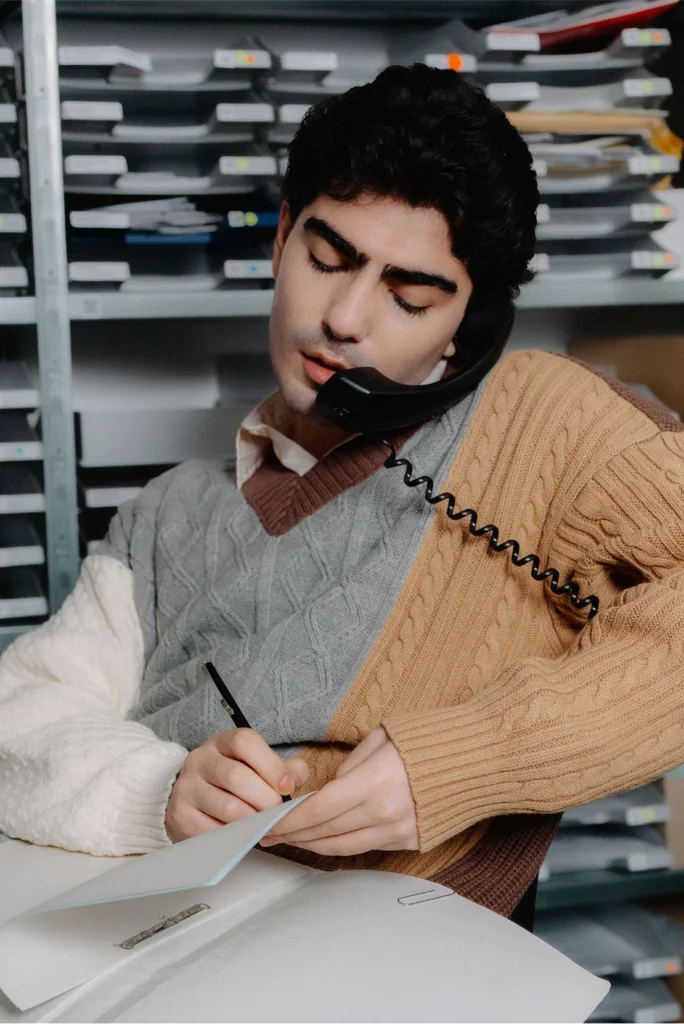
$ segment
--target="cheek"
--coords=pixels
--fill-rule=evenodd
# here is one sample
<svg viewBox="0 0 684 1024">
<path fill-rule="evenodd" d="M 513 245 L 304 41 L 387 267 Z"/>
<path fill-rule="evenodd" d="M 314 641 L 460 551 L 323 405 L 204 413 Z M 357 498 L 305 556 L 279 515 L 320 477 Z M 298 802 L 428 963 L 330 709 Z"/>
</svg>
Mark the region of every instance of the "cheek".
<svg viewBox="0 0 684 1024">
<path fill-rule="evenodd" d="M 403 383 L 420 383 L 432 370 L 442 356 L 451 336 L 449 325 L 445 324 L 438 331 L 434 323 L 424 322 L 423 318 L 417 317 L 413 319 L 407 317 L 408 324 L 389 326 L 385 336 L 380 340 L 379 349 L 375 365 L 388 376 Z M 429 315 L 424 321 L 429 321 Z"/>
</svg>

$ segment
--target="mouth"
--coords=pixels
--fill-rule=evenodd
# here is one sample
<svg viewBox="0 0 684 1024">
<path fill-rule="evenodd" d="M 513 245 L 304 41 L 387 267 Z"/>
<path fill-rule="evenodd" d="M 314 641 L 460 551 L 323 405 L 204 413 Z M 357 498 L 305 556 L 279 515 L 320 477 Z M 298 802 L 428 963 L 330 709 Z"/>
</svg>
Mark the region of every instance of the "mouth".
<svg viewBox="0 0 684 1024">
<path fill-rule="evenodd" d="M 337 371 L 349 369 L 347 365 L 339 361 L 314 353 L 309 355 L 302 354 L 303 361 L 305 370 L 310 379 L 315 383 L 320 385 L 325 384 Z"/>
</svg>

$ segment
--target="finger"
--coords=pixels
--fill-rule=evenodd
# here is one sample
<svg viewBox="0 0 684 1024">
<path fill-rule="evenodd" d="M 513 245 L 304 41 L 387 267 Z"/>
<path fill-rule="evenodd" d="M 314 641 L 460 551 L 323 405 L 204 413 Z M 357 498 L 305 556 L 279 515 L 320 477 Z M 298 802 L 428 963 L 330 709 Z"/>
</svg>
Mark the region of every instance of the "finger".
<svg viewBox="0 0 684 1024">
<path fill-rule="evenodd" d="M 253 770 L 242 762 L 223 756 L 217 756 L 207 768 L 205 779 L 214 786 L 240 799 L 257 811 L 261 811 L 278 806 L 282 801 L 281 795 Z"/>
<path fill-rule="evenodd" d="M 271 830 L 271 834 L 290 832 L 319 825 L 353 809 L 365 801 L 366 795 L 362 782 L 357 775 L 351 775 L 340 780 L 334 780 L 328 783 L 318 792 L 306 799 Z"/>
<path fill-rule="evenodd" d="M 342 835 L 329 837 L 322 839 L 289 844 L 295 847 L 326 856 L 351 856 L 368 852 L 372 850 L 382 849 L 384 845 L 393 841 L 387 830 L 377 827 L 370 827 Z"/>
<path fill-rule="evenodd" d="M 336 836 L 370 827 L 368 806 L 366 802 L 348 812 L 312 827 L 288 831 L 277 835 L 272 839 L 270 835 L 261 840 L 263 846 L 270 846 L 279 843 L 285 843 L 292 844 L 316 839 Z"/>
<path fill-rule="evenodd" d="M 341 778 L 373 754 L 382 746 L 390 741 L 383 727 L 378 727 L 370 732 L 350 753 L 337 770 L 336 777 Z"/>
<path fill-rule="evenodd" d="M 224 822 L 215 819 L 195 807 L 183 807 L 181 812 L 174 818 L 173 828 L 168 830 L 170 838 L 175 843 L 222 826 Z"/>
<path fill-rule="evenodd" d="M 220 824 L 225 824 L 257 813 L 254 807 L 235 796 L 209 783 L 205 783 L 198 791 L 195 799 L 197 808 L 205 814 L 211 817 Z"/>
<path fill-rule="evenodd" d="M 291 779 L 286 761 L 280 758 L 276 753 L 257 732 L 251 729 L 238 728 L 216 734 L 212 739 L 217 750 L 226 757 L 243 762 L 254 771 L 277 792 L 283 794 L 291 792 L 295 780 Z"/>
</svg>

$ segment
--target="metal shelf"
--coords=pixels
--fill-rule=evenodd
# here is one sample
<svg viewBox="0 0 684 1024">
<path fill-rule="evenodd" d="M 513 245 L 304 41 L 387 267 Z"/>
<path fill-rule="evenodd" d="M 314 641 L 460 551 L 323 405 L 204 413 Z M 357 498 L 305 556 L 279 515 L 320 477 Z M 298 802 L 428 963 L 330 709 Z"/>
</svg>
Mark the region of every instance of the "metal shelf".
<svg viewBox="0 0 684 1024">
<path fill-rule="evenodd" d="M 2 651 L 12 643 L 16 639 L 23 634 L 36 628 L 38 624 L 25 624 L 27 625 L 7 626 L 0 626 L 0 651 Z"/>
<path fill-rule="evenodd" d="M 186 0 L 156 0 L 154 14 L 158 17 L 190 17 L 238 19 L 276 18 L 286 20 L 385 21 L 389 20 L 444 21 L 457 17 L 483 18 L 488 23 L 542 13 L 559 6 L 559 0 L 392 0 L 270 0 L 251 0 L 246 8 L 245 0 L 195 0 L 189 5 Z M 90 16 L 139 16 L 139 0 L 88 0 L 59 0 L 59 15 L 86 14 Z M 568 9 L 581 7 L 587 0 L 564 0 L 563 7 Z"/>
<path fill-rule="evenodd" d="M 25 297 L 0 297 L 0 324 L 36 324 L 36 310 L 35 299 L 31 296 Z"/>
<path fill-rule="evenodd" d="M 273 292 L 265 289 L 244 289 L 197 293 L 167 292 L 143 294 L 112 291 L 73 293 L 69 294 L 69 315 L 72 320 L 89 320 L 257 317 L 270 314 Z M 562 285 L 537 281 L 523 289 L 516 305 L 523 310 L 558 308 L 672 304 L 684 303 L 684 281 L 668 282 L 651 278 L 627 278 L 610 282 L 585 281 L 580 284 Z"/>
<path fill-rule="evenodd" d="M 555 282 L 544 282 L 542 276 L 523 289 L 515 305 L 520 309 L 541 309 L 558 308 L 671 304 L 684 303 L 684 280 L 670 281 L 647 277 L 626 277 L 612 281 L 585 281 L 562 284 Z"/>
<path fill-rule="evenodd" d="M 208 318 L 267 316 L 270 312 L 273 294 L 271 290 L 259 289 L 246 289 L 195 293 L 173 292 L 147 293 L 97 292 L 69 293 L 69 315 L 72 320 L 123 319 Z"/>
<path fill-rule="evenodd" d="M 684 893 L 684 870 L 662 870 L 627 873 L 607 870 L 598 870 L 560 874 L 538 885 L 536 908 L 540 910 L 577 907 L 601 903 L 640 899 L 649 897 Z"/>
</svg>

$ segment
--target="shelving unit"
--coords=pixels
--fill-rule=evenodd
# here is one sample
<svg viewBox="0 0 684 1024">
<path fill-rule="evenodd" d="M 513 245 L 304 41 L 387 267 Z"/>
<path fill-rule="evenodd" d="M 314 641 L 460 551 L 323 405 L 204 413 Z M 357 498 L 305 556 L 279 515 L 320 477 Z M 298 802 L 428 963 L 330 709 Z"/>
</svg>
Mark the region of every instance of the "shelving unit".
<svg viewBox="0 0 684 1024">
<path fill-rule="evenodd" d="M 394 0 L 380 3 L 369 0 L 342 0 L 323 4 L 315 0 L 197 0 L 147 0 L 98 0 L 93 6 L 84 0 L 26 0 L 22 3 L 23 75 L 30 178 L 30 203 L 35 275 L 35 295 L 0 296 L 0 324 L 34 327 L 37 338 L 44 476 L 41 493 L 33 492 L 38 512 L 43 492 L 46 530 L 44 546 L 49 588 L 38 613 L 40 595 L 34 591 L 36 565 L 21 564 L 11 583 L 38 615 L 56 611 L 75 583 L 89 537 L 79 538 L 79 515 L 107 520 L 113 493 L 124 494 L 124 485 L 99 480 L 100 491 L 79 509 L 72 345 L 83 331 L 111 321 L 178 321 L 182 323 L 216 321 L 266 320 L 274 297 L 269 287 L 248 288 L 236 281 L 207 292 L 135 292 L 91 285 L 79 291 L 70 288 L 68 261 L 69 232 L 65 216 L 65 198 L 84 197 L 84 207 L 140 197 L 113 189 L 110 182 L 85 185 L 72 177 L 64 184 L 65 155 L 68 170 L 94 146 L 99 155 L 123 157 L 133 166 L 136 142 L 99 134 L 90 122 L 79 123 L 79 103 L 91 101 L 93 94 L 110 105 L 99 114 L 119 120 L 118 102 L 125 116 L 128 102 L 143 93 L 150 103 L 165 89 L 164 83 L 119 79 L 113 84 L 103 78 L 96 90 L 86 78 L 70 77 L 66 109 L 61 106 L 57 16 L 139 17 L 142 7 L 170 18 L 208 19 L 231 26 L 226 35 L 237 38 L 245 16 L 265 31 L 272 18 L 289 28 L 299 24 L 364 25 L 369 33 L 393 30 L 398 24 L 424 34 L 459 16 L 495 21 L 535 14 L 560 7 L 560 0 Z M 519 311 L 577 311 L 607 307 L 680 307 L 684 301 L 684 281 L 640 276 L 562 284 L 541 274 L 517 299 Z M 684 870 L 664 869 L 628 873 L 615 870 L 594 870 L 555 875 L 540 884 L 537 901 L 539 910 L 555 910 L 684 893 Z M 231 99 L 224 80 L 214 79 L 186 87 L 198 109 Z M 33 625 L 27 621 L 0 624 L 0 650 Z M 226 157 L 211 137 L 196 141 L 201 164 L 210 163 L 206 153 Z M 587 0 L 562 0 L 564 8 L 581 8 Z M 193 190 L 180 187 L 177 193 L 197 198 Z M 13 569 L 0 569 L 0 600 L 4 598 L 1 574 Z M 290 126 L 275 123 L 285 137 Z M 221 197 L 222 184 L 208 194 Z M 241 156 L 228 148 L 229 160 Z M 85 494 L 83 475 L 79 492 Z M 265 134 L 259 144 L 270 143 Z"/>
</svg>

